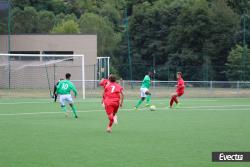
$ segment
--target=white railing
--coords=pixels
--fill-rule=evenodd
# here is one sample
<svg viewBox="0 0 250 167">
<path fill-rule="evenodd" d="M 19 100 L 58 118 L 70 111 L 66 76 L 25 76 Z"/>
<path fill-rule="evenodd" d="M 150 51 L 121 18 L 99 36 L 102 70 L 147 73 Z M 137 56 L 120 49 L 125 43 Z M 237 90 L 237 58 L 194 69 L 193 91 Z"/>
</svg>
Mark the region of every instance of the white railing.
<svg viewBox="0 0 250 167">
<path fill-rule="evenodd" d="M 188 97 L 250 97 L 250 83 L 249 81 L 245 82 L 241 81 L 185 81 L 186 88 L 185 91 L 185 96 Z M 162 97 L 168 97 L 171 92 L 175 91 L 175 89 L 176 81 L 152 81 L 152 85 L 150 89 L 150 91 L 155 95 L 153 96 Z M 124 89 L 125 93 L 129 96 L 135 96 L 135 97 L 139 96 L 139 89 L 141 85 L 142 81 L 137 81 L 122 80 L 118 81 Z M 99 92 L 103 90 L 102 89 L 99 85 L 99 81 L 97 80 L 87 80 L 85 81 L 86 87 L 86 96 L 92 96 L 99 95 Z"/>
<path fill-rule="evenodd" d="M 245 82 L 239 81 L 185 81 L 186 86 L 185 91 L 184 98 L 193 97 L 228 97 L 239 97 L 250 98 L 250 81 Z M 0 98 L 49 98 L 49 93 L 48 88 L 19 87 L 16 84 L 16 87 L 10 89 L 6 86 L 0 87 Z M 103 88 L 99 86 L 99 80 L 85 80 L 85 82 L 81 80 L 72 80 L 74 84 L 75 84 L 77 88 L 79 93 L 79 97 L 83 97 L 82 90 L 82 84 L 85 83 L 85 92 L 86 98 L 90 98 L 92 97 L 97 98 L 101 98 L 102 92 L 103 92 Z M 160 98 L 168 98 L 172 92 L 175 92 L 176 81 L 153 81 L 151 86 L 150 91 L 153 97 Z M 117 82 L 119 82 L 124 89 L 124 91 L 126 98 L 138 98 L 140 95 L 140 89 L 142 81 L 135 81 L 121 80 Z"/>
</svg>

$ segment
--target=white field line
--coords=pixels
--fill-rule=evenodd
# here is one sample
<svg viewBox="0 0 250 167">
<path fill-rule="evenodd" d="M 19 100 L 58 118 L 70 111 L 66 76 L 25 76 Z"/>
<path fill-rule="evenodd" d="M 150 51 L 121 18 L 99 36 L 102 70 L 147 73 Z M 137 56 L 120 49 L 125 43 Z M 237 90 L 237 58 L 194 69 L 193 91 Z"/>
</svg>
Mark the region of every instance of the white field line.
<svg viewBox="0 0 250 167">
<path fill-rule="evenodd" d="M 36 115 L 51 114 L 61 114 L 63 113 L 59 111 L 57 112 L 43 112 L 29 113 L 14 113 L 10 114 L 6 113 L 0 114 L 0 116 L 8 116 L 23 115 Z M 83 113 L 93 112 L 97 111 L 96 112 L 100 110 L 89 110 L 87 111 L 77 111 Z"/>
<path fill-rule="evenodd" d="M 219 108 L 234 107 L 250 107 L 250 105 L 215 105 L 213 106 L 202 106 L 188 107 L 180 107 L 180 109 L 195 109 L 208 108 L 212 108 L 214 107 L 217 108 L 215 107 Z"/>
<path fill-rule="evenodd" d="M 54 103 L 52 98 L 51 102 L 50 100 L 49 102 L 48 99 L 39 99 L 36 101 L 28 101 L 12 102 L 0 102 L 0 105 L 11 105 L 28 104 L 45 104 Z M 206 99 L 198 98 L 200 99 L 194 98 L 184 98 L 181 100 L 188 101 L 195 101 L 212 102 L 218 101 L 221 99 L 219 98 L 217 99 Z M 88 100 L 83 100 L 75 99 L 75 102 L 78 103 L 97 103 L 101 102 L 101 98 L 96 98 L 90 101 Z M 167 102 L 169 101 L 169 97 L 167 97 L 163 99 L 151 100 L 154 102 Z M 248 98 L 221 98 L 222 99 L 250 99 Z M 124 99 L 124 101 L 135 101 L 139 99 L 139 98 L 137 99 Z"/>
<path fill-rule="evenodd" d="M 178 109 L 169 109 L 165 107 L 159 108 L 156 109 L 158 110 L 175 111 L 181 110 L 180 111 L 187 109 L 200 110 L 202 109 L 203 110 L 236 110 L 236 108 L 231 108 L 234 107 L 249 107 L 249 108 L 237 108 L 238 112 L 239 111 L 249 110 L 250 111 L 250 105 L 226 105 L 222 106 L 205 106 L 187 107 L 182 107 Z M 53 114 L 61 114 L 63 113 L 59 111 L 57 112 L 45 112 L 27 113 L 0 113 L 0 116 L 10 116 L 27 115 L 36 115 Z M 104 109 L 103 109 L 94 109 L 96 110 L 78 111 L 80 113 L 100 112 L 104 111 Z M 120 111 L 131 111 L 135 112 L 135 110 L 134 109 L 130 109 L 126 108 L 127 109 L 121 108 Z M 140 110 L 144 110 L 147 108 L 140 108 L 142 109 L 137 109 Z"/>
<path fill-rule="evenodd" d="M 44 104 L 55 103 L 52 101 L 28 101 L 24 102 L 0 102 L 0 105 L 12 105 L 27 104 Z M 186 100 L 188 101 L 192 100 L 193 101 L 202 101 L 206 102 L 213 101 L 219 101 L 215 99 L 207 99 L 209 100 L 205 99 L 185 99 L 186 102 Z M 97 103 L 101 102 L 101 98 L 100 100 L 92 101 L 85 101 L 75 100 L 76 103 Z M 164 100 L 152 100 L 155 102 L 167 102 L 170 100 L 168 99 Z M 137 101 L 135 100 L 124 100 L 127 101 Z"/>
<path fill-rule="evenodd" d="M 26 104 L 44 104 L 53 103 L 51 102 L 0 102 L 0 105 L 13 105 Z"/>
<path fill-rule="evenodd" d="M 46 99 L 42 99 L 38 101 L 28 101 L 12 102 L 0 102 L 0 105 L 11 105 L 28 104 L 45 104 L 54 103 L 53 100 L 49 101 Z M 219 99 L 204 99 L 200 98 L 202 99 L 191 98 L 185 99 L 185 98 L 181 100 L 188 101 L 196 101 L 209 102 L 213 102 L 221 100 Z M 101 98 L 99 99 L 93 99 L 92 101 L 86 100 L 82 100 L 76 99 L 75 102 L 78 103 L 97 103 L 101 102 Z M 169 98 L 167 98 L 163 99 L 151 100 L 154 102 L 168 102 L 169 100 Z M 137 99 L 126 99 L 123 101 L 129 101 L 129 102 L 138 100 L 139 98 Z M 250 99 L 248 98 L 221 98 L 224 99 Z"/>
</svg>

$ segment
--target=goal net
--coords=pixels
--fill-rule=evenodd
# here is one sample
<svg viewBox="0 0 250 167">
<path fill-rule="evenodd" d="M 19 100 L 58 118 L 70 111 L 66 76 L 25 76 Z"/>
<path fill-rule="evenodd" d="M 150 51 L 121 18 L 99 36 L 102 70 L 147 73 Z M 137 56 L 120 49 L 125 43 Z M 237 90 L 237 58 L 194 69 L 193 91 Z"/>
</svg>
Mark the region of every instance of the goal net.
<svg viewBox="0 0 250 167">
<path fill-rule="evenodd" d="M 97 57 L 97 80 L 101 80 L 103 78 L 108 78 L 108 77 L 110 73 L 110 57 Z"/>
<path fill-rule="evenodd" d="M 0 54 L 0 97 L 23 98 L 47 98 L 53 96 L 54 87 L 60 78 L 64 79 L 66 73 L 71 73 L 71 80 L 75 85 L 79 92 L 79 96 L 85 99 L 85 86 L 84 55 L 68 55 L 34 54 Z"/>
</svg>

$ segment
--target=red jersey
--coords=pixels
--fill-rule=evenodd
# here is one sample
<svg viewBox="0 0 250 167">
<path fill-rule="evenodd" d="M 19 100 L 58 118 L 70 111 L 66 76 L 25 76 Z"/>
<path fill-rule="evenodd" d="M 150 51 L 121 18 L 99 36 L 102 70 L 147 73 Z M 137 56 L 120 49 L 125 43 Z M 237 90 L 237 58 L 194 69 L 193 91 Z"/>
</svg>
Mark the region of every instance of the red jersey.
<svg viewBox="0 0 250 167">
<path fill-rule="evenodd" d="M 180 78 L 176 81 L 178 82 L 177 85 L 176 92 L 179 93 L 184 93 L 185 85 L 184 80 L 181 78 Z"/>
<path fill-rule="evenodd" d="M 109 104 L 115 102 L 119 102 L 120 100 L 120 94 L 123 90 L 123 89 L 118 83 L 114 82 L 109 82 L 106 86 L 104 90 L 104 100 L 105 104 Z"/>
<path fill-rule="evenodd" d="M 100 87 L 101 85 L 104 89 L 105 87 L 109 82 L 109 80 L 107 79 L 102 79 L 100 82 Z"/>
</svg>

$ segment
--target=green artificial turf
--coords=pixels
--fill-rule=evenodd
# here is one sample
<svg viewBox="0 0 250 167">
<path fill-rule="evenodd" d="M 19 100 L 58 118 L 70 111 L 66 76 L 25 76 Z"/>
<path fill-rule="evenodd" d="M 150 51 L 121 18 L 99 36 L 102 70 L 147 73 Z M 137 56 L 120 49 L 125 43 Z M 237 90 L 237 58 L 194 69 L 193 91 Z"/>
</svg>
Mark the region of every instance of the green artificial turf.
<svg viewBox="0 0 250 167">
<path fill-rule="evenodd" d="M 167 99 L 152 99 L 152 104 L 156 105 L 157 111 L 150 111 L 142 105 L 140 110 L 134 112 L 133 107 L 136 103 L 136 99 L 126 99 L 123 109 L 119 110 L 118 117 L 119 124 L 113 127 L 113 132 L 109 134 L 105 132 L 108 120 L 104 111 L 101 105 L 101 99 L 90 99 L 84 100 L 77 99 L 76 105 L 79 112 L 79 119 L 69 118 L 65 118 L 58 104 L 45 99 L 0 99 L 0 167 L 99 167 L 192 167 L 216 167 L 249 166 L 250 162 L 241 163 L 225 162 L 216 163 L 211 161 L 211 153 L 214 151 L 250 151 L 250 99 L 244 98 L 212 98 L 188 99 L 182 98 L 181 109 L 167 109 Z"/>
</svg>

